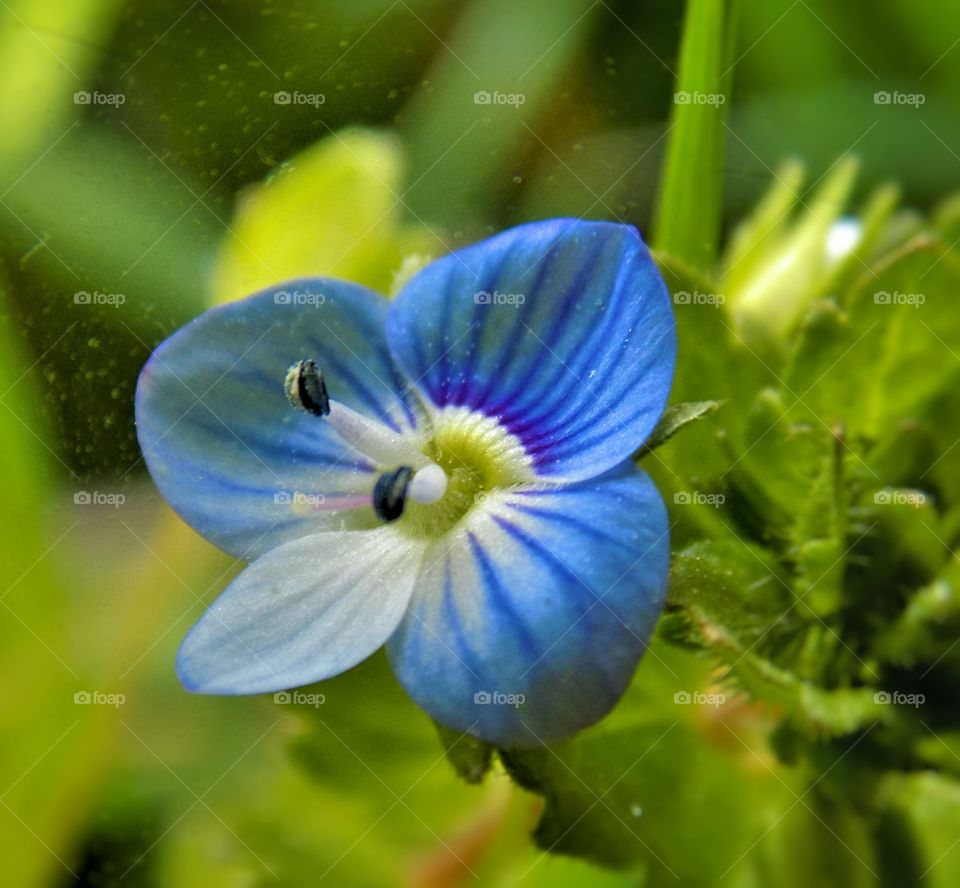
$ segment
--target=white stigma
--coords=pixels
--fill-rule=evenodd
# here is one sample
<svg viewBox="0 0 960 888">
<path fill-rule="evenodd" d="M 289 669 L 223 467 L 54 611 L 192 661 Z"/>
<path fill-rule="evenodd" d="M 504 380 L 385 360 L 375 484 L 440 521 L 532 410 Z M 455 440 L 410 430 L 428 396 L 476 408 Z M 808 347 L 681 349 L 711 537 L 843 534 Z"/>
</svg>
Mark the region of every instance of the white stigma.
<svg viewBox="0 0 960 888">
<path fill-rule="evenodd" d="M 445 494 L 448 482 L 447 476 L 443 469 L 438 465 L 431 463 L 420 469 L 414 475 L 409 485 L 408 496 L 415 502 L 426 505 L 439 501 Z"/>
</svg>

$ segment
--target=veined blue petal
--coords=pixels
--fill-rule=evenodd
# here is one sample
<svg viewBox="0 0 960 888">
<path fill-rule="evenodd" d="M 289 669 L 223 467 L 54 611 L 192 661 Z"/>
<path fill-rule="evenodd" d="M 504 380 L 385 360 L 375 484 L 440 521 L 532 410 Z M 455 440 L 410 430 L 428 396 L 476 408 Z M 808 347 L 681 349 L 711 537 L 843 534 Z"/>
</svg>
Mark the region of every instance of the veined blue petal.
<svg viewBox="0 0 960 888">
<path fill-rule="evenodd" d="M 331 397 L 398 430 L 415 422 L 411 397 L 386 348 L 384 334 L 386 299 L 364 288 L 326 278 L 290 282 L 205 313 L 161 344 L 144 367 L 138 384 L 136 407 L 138 435 L 146 463 L 160 491 L 176 511 L 201 534 L 226 551 L 249 560 L 287 540 L 320 530 L 375 522 L 371 514 L 320 511 L 311 507 L 318 495 L 329 497 L 361 492 L 373 488 L 373 468 L 359 453 L 351 452 L 322 419 L 291 407 L 285 397 L 284 380 L 288 366 L 304 358 L 314 359 L 324 372 Z"/>
<path fill-rule="evenodd" d="M 642 443 L 657 421 L 667 401 L 675 362 L 675 325 L 666 286 L 635 228 L 625 225 L 562 219 L 523 225 L 435 261 L 411 279 L 390 307 L 387 323 L 387 341 L 402 370 L 436 407 L 463 405 L 496 418 L 521 439 L 542 477 L 575 479 L 594 476 L 619 464 Z"/>
<path fill-rule="evenodd" d="M 369 530 L 322 533 L 292 540 L 270 551 L 244 570 L 205 613 L 184 639 L 177 656 L 177 671 L 186 689 L 202 693 L 245 694 L 274 691 L 299 686 L 336 675 L 364 660 L 386 641 L 401 619 L 409 601 L 425 545 L 413 543 L 388 525 Z"/>
<path fill-rule="evenodd" d="M 406 616 L 387 647 L 398 678 L 415 701 L 439 722 L 502 746 L 529 745 L 561 739 L 594 722 L 610 710 L 626 688 L 663 606 L 669 559 L 669 536 L 665 506 L 649 477 L 628 462 L 597 479 L 544 490 L 530 486 L 503 494 L 472 512 L 459 528 L 429 550 Z"/>
</svg>

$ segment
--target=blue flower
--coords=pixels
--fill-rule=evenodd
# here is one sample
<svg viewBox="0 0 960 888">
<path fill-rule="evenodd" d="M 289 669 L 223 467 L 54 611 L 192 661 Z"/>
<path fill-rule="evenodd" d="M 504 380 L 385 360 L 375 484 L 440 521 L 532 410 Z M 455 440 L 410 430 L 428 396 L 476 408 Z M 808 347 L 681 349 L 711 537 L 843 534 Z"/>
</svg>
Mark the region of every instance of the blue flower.
<svg viewBox="0 0 960 888">
<path fill-rule="evenodd" d="M 666 287 L 636 230 L 625 225 L 552 219 L 521 226 L 437 260 L 412 277 L 393 302 L 360 286 L 331 279 L 303 279 L 208 311 L 159 346 L 140 375 L 136 407 L 140 445 L 156 485 L 175 510 L 208 541 L 251 563 L 219 597 L 187 635 L 178 653 L 177 670 L 186 689 L 213 694 L 251 694 L 298 686 L 340 674 L 384 646 L 398 678 L 412 698 L 440 723 L 500 745 L 526 745 L 563 738 L 601 718 L 622 696 L 662 609 L 669 557 L 666 511 L 654 484 L 628 459 L 654 427 L 666 404 L 675 361 L 675 327 Z"/>
</svg>

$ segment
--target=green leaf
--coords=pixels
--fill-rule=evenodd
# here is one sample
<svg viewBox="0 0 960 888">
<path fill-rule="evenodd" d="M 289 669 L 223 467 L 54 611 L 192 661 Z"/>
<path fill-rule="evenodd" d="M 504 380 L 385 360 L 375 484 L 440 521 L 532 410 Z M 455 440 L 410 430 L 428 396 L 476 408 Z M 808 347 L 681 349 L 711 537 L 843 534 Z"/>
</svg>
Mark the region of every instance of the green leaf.
<svg viewBox="0 0 960 888">
<path fill-rule="evenodd" d="M 13 184 L 4 199 L 13 212 L 0 217 L 13 242 L 25 251 L 25 269 L 62 301 L 56 310 L 76 312 L 73 294 L 82 291 L 124 296 L 115 309 L 108 307 L 100 316 L 138 330 L 143 339 L 155 337 L 158 312 L 166 325 L 172 319 L 185 321 L 202 309 L 202 283 L 198 276 L 211 262 L 211 246 L 223 228 L 174 175 L 157 175 L 155 158 L 141 144 L 101 128 L 76 127 L 44 155 L 42 174 L 36 169 Z M 196 183 L 187 186 L 197 193 L 203 193 Z"/>
<path fill-rule="evenodd" d="M 855 449 L 882 440 L 905 421 L 921 419 L 932 400 L 960 379 L 960 314 L 955 309 L 955 297 L 960 284 L 960 264 L 941 244 L 928 238 L 918 238 L 884 261 L 873 274 L 864 274 L 840 304 L 844 312 L 829 317 L 820 309 L 803 329 L 787 382 L 802 399 L 799 405 L 823 422 L 842 424 Z"/>
<path fill-rule="evenodd" d="M 794 159 L 780 165 L 767 191 L 751 212 L 733 230 L 723 258 L 724 278 L 736 291 L 745 285 L 753 270 L 774 260 L 774 255 L 786 239 L 790 220 L 803 186 L 805 171 L 803 164 Z"/>
<path fill-rule="evenodd" d="M 648 657 L 656 654 L 657 662 L 647 661 L 624 700 L 604 722 L 564 744 L 551 748 L 501 751 L 500 756 L 511 775 L 522 786 L 545 797 L 545 808 L 534 835 L 537 844 L 552 853 L 576 855 L 614 868 L 643 867 L 646 885 L 711 885 L 725 871 L 754 865 L 754 859 L 740 860 L 763 829 L 761 822 L 783 803 L 787 792 L 753 757 L 749 749 L 764 744 L 746 722 L 739 722 L 716 694 L 693 700 L 693 693 L 705 679 L 704 669 L 695 659 L 655 644 Z M 721 724 L 730 718 L 730 730 Z"/>
<path fill-rule="evenodd" d="M 674 300 L 680 361 L 671 394 L 674 401 L 726 400 L 734 407 L 749 399 L 768 377 L 769 371 L 737 341 L 723 310 L 723 299 L 718 286 L 686 263 L 661 253 L 654 255 Z M 730 465 L 731 459 L 721 442 L 725 438 L 738 437 L 742 410 L 730 409 L 720 412 L 708 422 L 695 423 L 681 435 L 672 438 L 645 459 L 644 467 L 654 478 L 667 501 L 683 502 L 683 507 L 673 511 L 671 518 L 675 523 L 672 533 L 674 540 L 684 542 L 705 536 L 723 536 L 732 532 L 714 507 L 691 495 L 695 492 L 722 492 L 722 485 L 717 482 Z"/>
<path fill-rule="evenodd" d="M 885 782 L 884 792 L 889 798 L 889 804 L 897 806 L 907 817 L 920 849 L 922 860 L 922 884 L 935 888 L 951 888 L 960 882 L 960 856 L 957 852 L 957 824 L 960 819 L 960 782 L 949 777 L 930 772 L 904 775 L 892 773 Z M 906 882 L 890 884 L 911 884 Z"/>
<path fill-rule="evenodd" d="M 792 606 L 792 594 L 777 563 L 766 553 L 739 541 L 717 543 L 704 541 L 675 555 L 671 576 L 668 610 L 660 631 L 673 640 L 699 646 L 728 668 L 724 678 L 754 697 L 784 708 L 802 732 L 814 737 L 836 736 L 850 733 L 866 725 L 884 719 L 890 714 L 874 701 L 872 688 L 823 688 L 793 672 L 805 665 L 796 641 L 804 630 L 803 612 Z"/>
<path fill-rule="evenodd" d="M 925 421 L 919 425 L 933 440 L 932 451 L 926 450 L 917 457 L 917 470 L 910 480 L 912 484 L 933 490 L 946 506 L 957 507 L 960 503 L 960 473 L 957 469 L 958 452 L 956 443 L 960 438 L 960 387 L 954 377 L 954 384 L 947 387 L 930 404 L 925 413 Z"/>
<path fill-rule="evenodd" d="M 285 163 L 264 182 L 252 187 L 242 198 L 223 243 L 214 270 L 212 288 L 214 303 L 239 298 L 271 284 L 304 276 L 330 276 L 357 282 L 386 293 L 391 292 L 394 278 L 410 255 L 437 253 L 440 244 L 428 229 L 404 222 L 399 197 L 405 166 L 399 141 L 393 135 L 361 130 L 349 130 L 332 134 Z"/>
<path fill-rule="evenodd" d="M 740 521 L 762 540 L 783 547 L 797 544 L 805 538 L 798 533 L 797 526 L 813 487 L 835 461 L 834 443 L 830 430 L 795 410 L 796 402 L 792 396 L 777 389 L 764 389 L 746 412 L 744 432 L 738 440 L 728 442 L 731 464 L 727 477 L 734 511 Z M 823 506 L 822 495 L 813 508 Z"/>
<path fill-rule="evenodd" d="M 81 719 L 83 708 L 74 706 L 74 693 L 80 689 L 77 635 L 70 619 L 71 594 L 64 586 L 63 563 L 69 564 L 69 537 L 76 524 L 48 517 L 54 512 L 62 514 L 73 501 L 73 490 L 57 481 L 53 453 L 43 442 L 47 435 L 38 408 L 42 388 L 19 338 L 10 323 L 5 280 L 0 285 L 0 462 L 4 482 L 4 508 L 0 510 L 0 559 L 5 575 L 0 616 L 0 654 L 5 674 L 4 702 L 0 709 L 0 759 L 9 778 L 3 797 L 5 818 L 3 850 L 4 878 L 16 885 L 51 884 L 65 875 L 56 855 L 67 856 L 74 845 L 99 766 L 104 707 L 89 719 Z M 39 841 L 56 850 L 41 854 Z"/>
<path fill-rule="evenodd" d="M 448 760 L 459 775 L 468 783 L 480 783 L 491 768 L 494 748 L 477 738 L 454 731 L 436 722 L 435 727 Z"/>
<path fill-rule="evenodd" d="M 88 107 L 73 101 L 74 92 L 89 88 L 100 55 L 98 48 L 109 36 L 122 5 L 120 0 L 80 0 L 66 4 L 53 0 L 9 0 L 5 5 L 5 20 L 0 31 L 0 103 L 6 123 L 5 137 L 0 144 L 0 170 L 6 176 L 21 167 L 29 167 L 60 136 L 70 127 L 71 118 L 78 118 Z"/>
<path fill-rule="evenodd" d="M 821 290 L 823 294 L 844 292 L 870 267 L 870 263 L 878 258 L 877 253 L 901 197 L 900 187 L 892 182 L 878 187 L 870 194 L 862 208 L 857 213 L 860 229 L 859 238 L 853 248 L 838 260 L 829 270 Z"/>
<path fill-rule="evenodd" d="M 960 238 L 960 193 L 953 193 L 945 198 L 934 210 L 931 221 L 938 231 L 945 242 L 953 244 Z"/>
<path fill-rule="evenodd" d="M 781 575 L 779 566 L 767 552 L 744 542 L 731 540 L 722 542 L 708 541 L 698 542 L 676 553 L 672 562 L 667 611 L 662 631 L 704 648 L 722 648 L 734 651 L 741 651 L 765 641 L 761 650 L 776 647 L 795 625 L 789 615 L 792 596 Z"/>
<path fill-rule="evenodd" d="M 736 3 L 731 0 L 688 0 L 668 146 L 661 183 L 653 241 L 657 248 L 701 268 L 710 269 L 716 257 L 721 222 L 722 174 L 726 135 L 725 121 L 731 86 L 730 56 L 732 52 Z"/>
<path fill-rule="evenodd" d="M 721 402 L 717 401 L 699 401 L 697 402 L 686 402 L 668 407 L 644 444 L 632 457 L 635 461 L 640 459 L 665 443 L 684 428 L 696 422 L 719 409 Z"/>
<path fill-rule="evenodd" d="M 940 575 L 931 582 L 916 591 L 898 617 L 882 627 L 873 644 L 876 657 L 901 666 L 913 666 L 921 662 L 937 662 L 949 651 L 960 633 L 960 559 L 953 555 Z"/>
</svg>

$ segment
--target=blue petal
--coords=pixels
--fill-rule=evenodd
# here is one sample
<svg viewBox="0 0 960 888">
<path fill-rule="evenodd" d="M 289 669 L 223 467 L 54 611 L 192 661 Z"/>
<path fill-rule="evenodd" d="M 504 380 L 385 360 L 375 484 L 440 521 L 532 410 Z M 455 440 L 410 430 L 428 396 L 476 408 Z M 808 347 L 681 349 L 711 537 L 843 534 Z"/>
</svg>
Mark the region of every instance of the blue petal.
<svg viewBox="0 0 960 888">
<path fill-rule="evenodd" d="M 497 418 L 521 439 L 542 477 L 589 478 L 617 465 L 640 445 L 655 425 L 666 403 L 673 374 L 676 347 L 673 314 L 665 284 L 635 228 L 624 225 L 561 219 L 524 225 L 436 261 L 412 278 L 391 306 L 387 322 L 387 339 L 400 367 L 437 407 L 464 405 Z"/>
<path fill-rule="evenodd" d="M 337 675 L 368 657 L 389 638 L 404 614 L 425 548 L 400 535 L 392 525 L 365 531 L 328 532 L 292 540 L 270 551 L 242 572 L 205 613 L 184 639 L 177 656 L 177 670 L 184 686 L 191 691 L 216 694 L 245 694 L 282 690 Z"/>
<path fill-rule="evenodd" d="M 144 367 L 138 384 L 136 406 L 138 437 L 149 470 L 164 497 L 191 526 L 222 549 L 249 560 L 287 540 L 323 529 L 345 526 L 373 520 L 372 510 L 332 513 L 311 509 L 308 495 L 337 496 L 371 489 L 373 467 L 346 446 L 320 418 L 292 408 L 285 398 L 284 379 L 288 366 L 303 358 L 315 359 L 326 375 L 331 397 L 398 430 L 414 422 L 410 395 L 386 348 L 384 334 L 386 299 L 362 287 L 328 279 L 294 281 L 206 312 L 160 345 Z"/>
<path fill-rule="evenodd" d="M 624 692 L 663 606 L 669 558 L 667 515 L 662 500 L 649 477 L 629 463 L 595 479 L 549 490 L 522 488 L 475 509 L 461 527 L 429 551 L 406 616 L 387 648 L 400 681 L 416 702 L 441 723 L 502 746 L 529 745 L 561 739 L 604 716 Z"/>
</svg>

